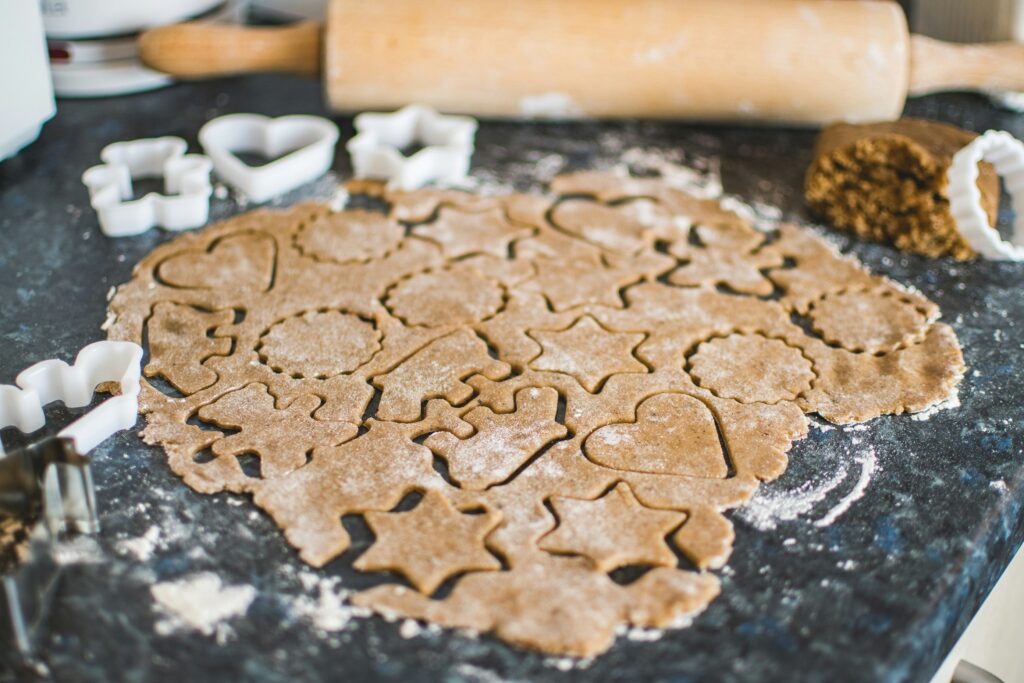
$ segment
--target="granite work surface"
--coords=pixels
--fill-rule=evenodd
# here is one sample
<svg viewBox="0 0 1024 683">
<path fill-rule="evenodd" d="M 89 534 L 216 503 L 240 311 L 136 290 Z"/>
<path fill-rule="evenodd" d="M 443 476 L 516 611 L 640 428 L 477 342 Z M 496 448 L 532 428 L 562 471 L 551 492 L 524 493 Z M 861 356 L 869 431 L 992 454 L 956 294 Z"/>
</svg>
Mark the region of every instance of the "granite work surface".
<svg viewBox="0 0 1024 683">
<path fill-rule="evenodd" d="M 332 598 L 340 589 L 365 587 L 375 580 L 350 568 L 372 539 L 356 530 L 353 549 L 318 573 L 303 565 L 268 518 L 240 496 L 199 496 L 170 474 L 160 450 L 143 445 L 133 429 L 104 443 L 94 453 L 94 473 L 104 527 L 98 538 L 81 540 L 64 553 L 71 558 L 42 643 L 40 671 L 59 681 L 247 680 L 265 683 L 316 679 L 477 682 L 586 680 L 719 681 L 927 681 L 1024 539 L 1024 420 L 1024 337 L 1024 265 L 930 261 L 825 230 L 825 235 L 878 272 L 919 289 L 938 304 L 962 341 L 968 369 L 958 397 L 961 405 L 926 417 L 886 417 L 849 429 L 817 423 L 793 449 L 787 473 L 763 489 L 747 511 L 732 513 L 738 534 L 720 597 L 689 628 L 664 634 L 633 633 L 595 661 L 579 663 L 522 651 L 496 641 L 370 618 L 354 618 Z M 79 176 L 112 141 L 171 134 L 194 141 L 200 124 L 218 114 L 250 111 L 274 115 L 323 112 L 317 84 L 272 76 L 191 85 L 111 100 L 63 101 L 38 142 L 0 167 L 0 378 L 9 383 L 20 369 L 43 358 L 71 359 L 78 348 L 101 337 L 108 289 L 129 279 L 133 264 L 169 235 L 160 232 L 114 241 L 101 236 Z M 638 122 L 573 124 L 482 123 L 473 171 L 483 189 L 536 189 L 556 171 L 665 157 L 718 169 L 726 193 L 740 196 L 767 216 L 805 220 L 800 191 L 814 132 Z M 176 621 L 156 604 L 151 590 L 205 572 L 253 597 L 245 617 L 212 621 L 207 634 Z M 1002 128 L 1024 138 L 1024 117 L 994 110 L 982 99 L 964 95 L 912 102 L 910 113 L 954 122 L 970 129 Z M 342 152 L 331 176 L 280 199 L 281 206 L 306 197 L 328 198 L 350 169 Z M 250 208 L 229 194 L 212 201 L 216 218 Z M 4 664 L 0 682 L 37 676 Z M 338 118 L 343 140 L 351 134 L 350 119 Z"/>
</svg>

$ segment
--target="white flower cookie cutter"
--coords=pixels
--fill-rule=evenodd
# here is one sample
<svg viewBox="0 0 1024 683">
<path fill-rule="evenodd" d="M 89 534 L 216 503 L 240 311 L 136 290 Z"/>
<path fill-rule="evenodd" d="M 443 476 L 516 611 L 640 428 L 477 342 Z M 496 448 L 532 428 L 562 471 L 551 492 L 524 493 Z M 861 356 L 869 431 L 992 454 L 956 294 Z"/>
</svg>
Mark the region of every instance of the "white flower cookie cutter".
<svg viewBox="0 0 1024 683">
<path fill-rule="evenodd" d="M 950 210 L 961 234 L 971 247 L 986 259 L 1024 261 L 1024 143 L 1005 132 L 991 130 L 976 138 L 956 153 L 947 173 Z M 986 213 L 980 203 L 980 192 L 977 187 L 978 165 L 982 161 L 990 162 L 1003 180 L 1007 191 L 1010 195 L 1015 216 L 1012 239 L 1007 243 L 989 223 Z"/>
<path fill-rule="evenodd" d="M 84 454 L 113 434 L 134 425 L 138 412 L 142 350 L 136 343 L 122 341 L 99 341 L 86 346 L 79 352 L 73 365 L 57 360 L 41 361 L 21 372 L 13 385 L 0 385 L 0 429 L 12 426 L 25 433 L 36 431 L 45 425 L 44 405 L 60 400 L 68 407 L 83 407 L 89 405 L 97 386 L 113 381 L 119 385 L 120 393 L 108 399 L 60 431 L 57 437 L 71 440 L 78 453 Z M 0 443 L 0 459 L 5 454 Z"/>
<path fill-rule="evenodd" d="M 188 144 L 180 138 L 167 136 L 158 138 L 119 142 L 106 146 L 101 152 L 102 165 L 91 167 L 81 177 L 89 192 L 91 205 L 97 212 L 101 230 L 104 234 L 114 237 L 137 235 L 156 227 L 176 231 L 200 227 L 208 221 L 209 201 L 212 190 L 210 182 L 211 162 L 206 156 L 186 153 Z M 150 193 L 132 201 L 132 179 L 164 177 L 164 194 Z"/>
<path fill-rule="evenodd" d="M 274 118 L 256 114 L 227 114 L 209 121 L 200 129 L 198 137 L 203 150 L 212 160 L 214 170 L 220 178 L 255 202 L 263 202 L 322 176 L 331 168 L 339 135 L 338 127 L 331 121 L 323 117 L 304 115 L 292 115 Z M 273 160 L 261 166 L 251 166 L 238 158 L 237 153 L 256 153 Z"/>
<path fill-rule="evenodd" d="M 424 105 L 410 105 L 392 113 L 364 113 L 355 117 L 354 124 L 357 134 L 345 145 L 351 157 L 355 177 L 385 180 L 396 189 L 413 190 L 432 182 L 456 184 L 466 179 L 474 146 L 474 139 L 478 124 L 472 117 L 440 114 L 432 108 Z M 401 150 L 418 143 L 423 147 L 409 156 L 402 155 Z"/>
</svg>

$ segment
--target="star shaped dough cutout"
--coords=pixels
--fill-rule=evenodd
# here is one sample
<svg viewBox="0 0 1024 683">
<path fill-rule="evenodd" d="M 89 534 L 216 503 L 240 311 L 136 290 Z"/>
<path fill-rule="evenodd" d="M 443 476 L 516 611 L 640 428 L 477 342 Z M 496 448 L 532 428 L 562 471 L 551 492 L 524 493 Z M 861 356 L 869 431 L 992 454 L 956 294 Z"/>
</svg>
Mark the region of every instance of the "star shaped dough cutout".
<svg viewBox="0 0 1024 683">
<path fill-rule="evenodd" d="M 665 542 L 665 537 L 685 521 L 686 515 L 680 512 L 649 508 L 640 503 L 626 483 L 620 482 L 607 494 L 595 500 L 589 500 L 555 496 L 550 499 L 560 524 L 540 540 L 540 549 L 557 554 L 581 555 L 591 560 L 597 570 L 607 572 L 626 565 L 677 566 L 677 557 Z"/>
<path fill-rule="evenodd" d="M 590 393 L 596 393 L 608 376 L 623 373 L 645 373 L 650 370 L 632 355 L 633 350 L 647 337 L 644 333 L 612 332 L 607 330 L 589 315 L 580 318 L 565 330 L 528 330 L 528 335 L 540 344 L 542 351 L 529 365 L 536 370 L 560 372 L 572 376 Z"/>
<path fill-rule="evenodd" d="M 412 234 L 430 240 L 440 245 L 446 258 L 459 258 L 468 254 L 481 253 L 490 254 L 502 259 L 507 258 L 509 244 L 513 241 L 531 236 L 534 231 L 529 227 L 513 225 L 505 216 L 504 211 L 500 208 L 494 208 L 487 211 L 472 213 L 463 212 L 449 207 L 442 207 L 436 220 L 431 223 L 414 227 Z"/>
<path fill-rule="evenodd" d="M 696 286 L 704 283 L 725 285 L 737 292 L 762 296 L 770 295 L 774 290 L 773 284 L 762 272 L 767 269 L 784 265 L 783 255 L 770 247 L 760 248 L 766 237 L 749 226 L 742 224 L 724 224 L 720 225 L 698 225 L 695 230 L 704 247 L 695 247 L 684 241 L 675 242 L 669 250 L 672 255 L 689 262 L 669 275 L 669 283 L 685 286 Z"/>
<path fill-rule="evenodd" d="M 683 286 L 698 286 L 705 283 L 724 285 L 739 293 L 767 296 L 774 291 L 773 283 L 762 274 L 765 269 L 777 267 L 783 265 L 783 258 L 774 251 L 764 251 L 752 254 L 746 254 L 715 249 L 708 249 L 703 251 L 690 251 L 690 262 L 671 273 L 668 278 L 670 283 Z"/>
<path fill-rule="evenodd" d="M 639 281 L 643 274 L 620 268 L 583 261 L 572 261 L 566 262 L 542 258 L 534 259 L 537 275 L 523 284 L 520 289 L 543 294 L 556 312 L 587 304 L 601 305 L 621 309 L 623 305 L 619 292 L 621 288 Z"/>
<path fill-rule="evenodd" d="M 485 548 L 484 539 L 500 522 L 500 515 L 489 511 L 483 514 L 466 514 L 453 507 L 445 495 L 429 490 L 412 510 L 405 512 L 364 512 L 365 520 L 377 538 L 374 544 L 354 562 L 354 567 L 362 571 L 392 570 L 402 574 L 422 593 L 430 596 L 448 577 L 465 572 L 499 570 L 502 564 Z"/>
</svg>

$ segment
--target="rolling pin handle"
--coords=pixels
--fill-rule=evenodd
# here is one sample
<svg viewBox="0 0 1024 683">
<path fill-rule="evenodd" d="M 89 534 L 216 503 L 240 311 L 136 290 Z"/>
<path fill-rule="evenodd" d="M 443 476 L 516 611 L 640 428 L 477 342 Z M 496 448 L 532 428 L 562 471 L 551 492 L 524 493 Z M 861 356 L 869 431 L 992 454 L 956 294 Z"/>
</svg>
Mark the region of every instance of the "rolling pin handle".
<svg viewBox="0 0 1024 683">
<path fill-rule="evenodd" d="M 147 66 L 183 79 L 198 79 L 228 75 L 259 72 L 282 72 L 310 76 L 319 75 L 322 44 L 322 26 L 315 22 L 305 22 L 283 27 L 248 27 L 188 22 L 151 29 L 140 35 L 139 46 L 141 59 Z"/>
<path fill-rule="evenodd" d="M 958 90 L 982 91 L 1001 90 L 1019 91 L 1024 90 L 1024 44 L 1011 42 L 974 44 L 957 44 L 944 42 L 914 34 L 911 38 L 911 70 L 909 92 L 911 96 L 923 95 L 935 92 Z"/>
</svg>

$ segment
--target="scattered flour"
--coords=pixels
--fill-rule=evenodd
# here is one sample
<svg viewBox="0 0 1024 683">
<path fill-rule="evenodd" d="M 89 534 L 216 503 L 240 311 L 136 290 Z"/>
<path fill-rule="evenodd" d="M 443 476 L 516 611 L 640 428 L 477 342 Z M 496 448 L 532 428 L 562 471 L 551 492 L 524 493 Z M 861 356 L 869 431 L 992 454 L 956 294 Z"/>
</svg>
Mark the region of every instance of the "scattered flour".
<svg viewBox="0 0 1024 683">
<path fill-rule="evenodd" d="M 847 494 L 821 518 L 813 523 L 818 527 L 825 527 L 830 525 L 847 511 L 853 503 L 863 497 L 870 482 L 878 467 L 878 461 L 873 448 L 869 447 L 854 456 L 855 463 L 860 465 L 861 472 L 852 490 Z"/>
<path fill-rule="evenodd" d="M 666 630 L 660 629 L 652 629 L 637 627 L 632 627 L 626 633 L 627 640 L 638 642 L 651 642 L 659 640 L 664 636 Z"/>
<path fill-rule="evenodd" d="M 721 205 L 723 209 L 729 210 L 752 222 L 756 219 L 756 213 L 751 205 L 735 196 L 726 196 L 721 199 Z"/>
<path fill-rule="evenodd" d="M 526 153 L 524 161 L 510 163 L 505 171 L 499 173 L 485 168 L 473 168 L 469 177 L 458 183 L 455 187 L 487 196 L 492 196 L 512 193 L 517 190 L 514 184 L 508 181 L 509 177 L 528 178 L 537 185 L 538 190 L 565 169 L 568 163 L 567 156 L 554 152 L 546 153 L 537 151 Z"/>
<path fill-rule="evenodd" d="M 535 164 L 534 175 L 539 179 L 543 181 L 549 181 L 561 172 L 568 161 L 562 154 L 550 153 L 537 158 Z"/>
<path fill-rule="evenodd" d="M 845 463 L 836 471 L 805 482 L 791 490 L 774 490 L 769 486 L 762 486 L 751 500 L 736 513 L 739 518 L 762 531 L 776 530 L 780 522 L 792 521 L 808 514 L 849 478 L 854 467 L 860 467 L 860 472 L 851 489 L 820 518 L 812 523 L 819 528 L 829 526 L 845 513 L 853 503 L 863 497 L 872 478 L 879 466 L 875 450 L 870 447 L 855 454 L 851 463 Z"/>
<path fill-rule="evenodd" d="M 934 415 L 939 412 L 960 407 L 959 393 L 957 389 L 950 397 L 931 406 L 922 411 L 915 413 L 910 416 L 912 420 L 919 421 L 929 420 Z"/>
<path fill-rule="evenodd" d="M 302 571 L 298 577 L 306 592 L 316 592 L 316 598 L 305 595 L 296 597 L 291 607 L 295 614 L 310 621 L 317 630 L 325 634 L 344 630 L 354 617 L 369 616 L 370 610 L 346 604 L 351 591 L 338 586 L 340 579 L 336 577 L 320 577 L 310 571 Z"/>
<path fill-rule="evenodd" d="M 681 156 L 671 154 L 667 154 L 662 150 L 637 147 L 633 147 L 621 152 L 621 164 L 613 170 L 623 175 L 628 175 L 630 171 L 641 174 L 657 173 L 670 186 L 706 198 L 719 198 L 723 192 L 719 169 L 719 160 L 715 158 L 697 161 L 690 165 L 683 165 Z"/>
<path fill-rule="evenodd" d="M 150 587 L 151 594 L 164 617 L 155 623 L 155 630 L 160 635 L 166 635 L 181 630 L 193 629 L 207 635 L 216 635 L 218 643 L 226 642 L 231 632 L 225 621 L 236 616 L 244 615 L 257 595 L 255 587 L 248 585 L 225 586 L 215 573 L 203 572 L 175 581 L 158 583 Z"/>
<path fill-rule="evenodd" d="M 759 230 L 768 231 L 775 229 L 783 217 L 782 211 L 776 206 L 759 201 L 749 203 L 738 196 L 724 193 L 720 173 L 720 159 L 714 157 L 693 159 L 684 164 L 684 160 L 679 154 L 656 149 L 633 147 L 621 152 L 621 162 L 611 170 L 627 177 L 631 172 L 643 175 L 656 173 L 670 186 L 704 198 L 719 199 L 723 208 L 734 212 L 748 220 Z"/>
<path fill-rule="evenodd" d="M 546 657 L 543 661 L 544 665 L 558 670 L 562 672 L 568 672 L 574 670 L 584 670 L 590 667 L 595 661 L 593 657 L 585 658 L 561 657 Z"/>
<path fill-rule="evenodd" d="M 529 119 L 554 119 L 577 118 L 584 116 L 583 112 L 568 94 L 557 92 L 548 92 L 526 96 L 519 100 L 519 111 L 522 116 Z"/>
<path fill-rule="evenodd" d="M 492 196 L 513 193 L 516 189 L 512 183 L 502 179 L 503 175 L 495 173 L 486 169 L 473 169 L 470 176 L 457 184 L 455 188 L 467 191 L 473 191 L 486 196 Z"/>
<path fill-rule="evenodd" d="M 120 553 L 133 555 L 139 562 L 146 562 L 152 557 L 156 549 L 161 535 L 161 531 L 159 526 L 153 525 L 142 535 L 135 538 L 125 539 L 117 542 L 116 549 Z"/>
<path fill-rule="evenodd" d="M 824 432 L 829 432 L 837 428 L 835 425 L 814 414 L 809 414 L 807 417 L 809 426 L 814 429 Z"/>
<path fill-rule="evenodd" d="M 117 315 L 109 311 L 104 321 L 101 325 L 99 330 L 106 332 L 112 325 L 116 323 L 117 319 Z"/>
<path fill-rule="evenodd" d="M 819 481 L 806 481 L 795 489 L 788 491 L 773 491 L 770 487 L 762 486 L 751 500 L 737 511 L 737 516 L 761 531 L 768 531 L 776 529 L 779 522 L 794 520 L 810 511 L 827 497 L 829 493 L 841 484 L 847 476 L 847 470 L 843 469 Z"/>
<path fill-rule="evenodd" d="M 701 197 L 716 198 L 723 195 L 719 169 L 721 161 L 714 155 L 704 156 L 686 155 L 680 150 L 651 147 L 627 146 L 626 137 L 615 133 L 602 133 L 597 138 L 598 151 L 587 163 L 590 169 L 609 171 L 625 177 L 631 174 L 660 176 L 669 185 Z M 521 190 L 544 192 L 547 183 L 553 178 L 569 169 L 572 152 L 566 153 L 539 149 L 526 152 L 521 160 L 506 159 L 499 173 L 477 165 L 473 167 L 469 177 L 454 186 L 459 189 L 470 190 L 488 196 L 506 194 Z M 774 208 L 765 206 L 764 210 L 758 209 L 754 214 L 768 216 Z M 542 104 L 558 104 L 558 99 L 527 101 Z M 519 188 L 510 178 L 523 185 Z"/>
<path fill-rule="evenodd" d="M 419 636 L 424 630 L 423 626 L 420 623 L 413 619 L 404 619 L 400 626 L 399 633 L 403 639 L 410 639 Z"/>
</svg>

